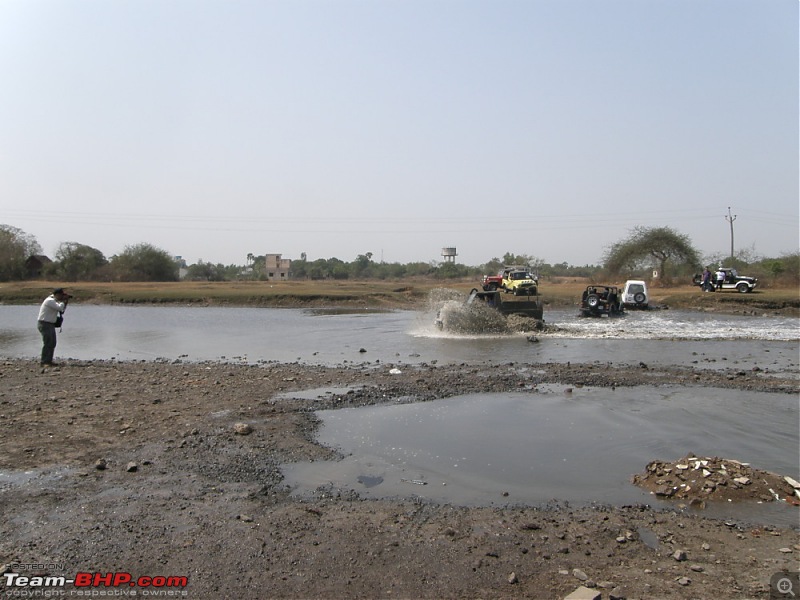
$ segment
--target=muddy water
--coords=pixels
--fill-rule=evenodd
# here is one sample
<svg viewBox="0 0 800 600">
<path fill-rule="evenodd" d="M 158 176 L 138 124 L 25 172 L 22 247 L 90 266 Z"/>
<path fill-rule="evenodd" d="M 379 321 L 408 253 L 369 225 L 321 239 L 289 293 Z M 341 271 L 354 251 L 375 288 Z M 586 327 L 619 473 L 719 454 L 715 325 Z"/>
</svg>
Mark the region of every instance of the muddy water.
<svg viewBox="0 0 800 600">
<path fill-rule="evenodd" d="M 525 334 L 449 334 L 434 327 L 435 313 L 409 311 L 345 313 L 286 309 L 88 306 L 70 306 L 56 352 L 57 358 L 137 360 L 217 360 L 255 363 L 263 361 L 302 362 L 313 364 L 378 363 L 405 364 L 436 363 L 581 362 L 671 364 L 713 368 L 731 366 L 797 373 L 800 330 L 797 319 L 714 315 L 681 311 L 632 312 L 622 319 L 580 319 L 573 310 L 546 311 L 547 330 L 531 342 Z M 35 324 L 37 306 L 0 306 L 0 356 L 36 358 L 42 345 Z"/>
<path fill-rule="evenodd" d="M 545 504 L 555 499 L 576 504 L 600 503 L 617 505 L 635 503 L 672 506 L 628 483 L 651 459 L 678 459 L 688 452 L 748 461 L 755 467 L 798 478 L 798 397 L 705 388 L 659 388 L 647 387 L 607 389 L 542 386 L 534 393 L 478 394 L 425 403 L 318 412 L 324 423 L 317 439 L 325 445 L 341 450 L 343 461 L 287 465 L 284 470 L 288 483 L 301 495 L 323 485 L 355 490 L 369 498 L 415 495 L 433 501 L 466 505 Z M 743 505 L 723 503 L 706 509 L 703 513 L 792 526 L 797 524 L 798 508 L 780 504 Z"/>
<path fill-rule="evenodd" d="M 798 397 L 696 388 L 664 389 L 637 388 L 609 390 L 541 388 L 537 394 L 471 396 L 409 406 L 375 407 L 326 413 L 320 441 L 341 448 L 349 457 L 340 463 L 297 465 L 286 473 L 299 492 L 327 484 L 353 488 L 365 495 L 418 495 L 434 499 L 469 504 L 541 503 L 554 499 L 605 503 L 658 502 L 627 483 L 650 459 L 674 459 L 691 452 L 735 458 L 798 479 Z M 573 310 L 545 311 L 548 328 L 531 342 L 525 334 L 455 334 L 439 331 L 434 324 L 436 313 L 404 311 L 348 313 L 283 309 L 89 306 L 71 305 L 56 349 L 56 358 L 136 360 L 228 361 L 250 363 L 273 361 L 336 365 L 353 363 L 400 367 L 419 363 L 517 364 L 522 368 L 536 368 L 536 362 L 583 362 L 689 366 L 706 369 L 759 367 L 764 372 L 798 377 L 800 330 L 797 318 L 716 315 L 681 311 L 632 312 L 622 319 L 580 319 Z M 0 306 L 0 356 L 37 359 L 41 344 L 35 323 L 38 306 Z M 797 517 L 778 506 L 763 505 L 756 510 L 734 506 L 723 507 L 728 515 L 742 510 L 750 518 L 762 517 L 776 522 Z"/>
</svg>

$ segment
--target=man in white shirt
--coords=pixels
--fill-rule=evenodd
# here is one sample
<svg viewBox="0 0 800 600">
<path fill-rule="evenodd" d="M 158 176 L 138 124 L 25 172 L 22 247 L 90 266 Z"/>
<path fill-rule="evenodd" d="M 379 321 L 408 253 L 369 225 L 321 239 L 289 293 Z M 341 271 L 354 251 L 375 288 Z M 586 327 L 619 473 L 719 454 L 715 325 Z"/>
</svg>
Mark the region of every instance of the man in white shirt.
<svg viewBox="0 0 800 600">
<path fill-rule="evenodd" d="M 56 332 L 57 320 L 66 309 L 68 301 L 71 296 L 65 292 L 63 288 L 58 288 L 42 302 L 39 310 L 37 327 L 42 336 L 43 344 L 41 355 L 41 366 L 53 366 L 53 357 L 57 339 Z"/>
<path fill-rule="evenodd" d="M 725 271 L 720 268 L 716 273 L 716 288 L 717 290 L 721 290 L 725 279 Z"/>
</svg>

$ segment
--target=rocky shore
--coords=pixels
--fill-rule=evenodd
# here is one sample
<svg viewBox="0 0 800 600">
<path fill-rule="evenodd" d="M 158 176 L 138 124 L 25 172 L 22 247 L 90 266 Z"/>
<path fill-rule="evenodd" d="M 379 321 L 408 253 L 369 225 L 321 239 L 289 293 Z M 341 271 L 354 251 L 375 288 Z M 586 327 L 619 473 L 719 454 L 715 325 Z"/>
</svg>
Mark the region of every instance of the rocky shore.
<svg viewBox="0 0 800 600">
<path fill-rule="evenodd" d="M 657 370 L 641 364 L 604 369 L 597 365 L 543 364 L 527 370 L 498 367 L 421 365 L 393 375 L 389 365 L 353 365 L 341 368 L 271 363 L 257 365 L 87 362 L 69 361 L 49 370 L 25 360 L 6 360 L 0 366 L 0 565 L 7 574 L 33 564 L 27 575 L 123 572 L 138 576 L 186 576 L 189 585 L 168 591 L 189 598 L 742 598 L 769 597 L 770 579 L 783 570 L 797 571 L 799 550 L 797 530 L 710 519 L 675 502 L 675 510 L 656 510 L 647 506 L 576 508 L 561 504 L 539 507 L 472 508 L 424 503 L 412 497 L 389 500 L 363 500 L 353 491 L 322 487 L 308 498 L 293 498 L 282 482 L 280 464 L 336 458 L 336 452 L 315 443 L 316 410 L 402 401 L 417 402 L 481 391 L 530 390 L 539 383 L 603 386 L 658 385 L 665 382 L 798 394 L 796 377 L 720 368 L 712 373 L 677 367 Z M 690 471 L 704 480 L 718 478 L 721 466 L 686 452 L 685 457 L 668 465 L 676 457 L 642 457 L 642 484 L 667 491 L 678 472 Z M 350 392 L 312 400 L 293 399 L 287 392 L 326 387 L 348 387 Z M 754 481 L 758 475 L 736 472 Z"/>
</svg>

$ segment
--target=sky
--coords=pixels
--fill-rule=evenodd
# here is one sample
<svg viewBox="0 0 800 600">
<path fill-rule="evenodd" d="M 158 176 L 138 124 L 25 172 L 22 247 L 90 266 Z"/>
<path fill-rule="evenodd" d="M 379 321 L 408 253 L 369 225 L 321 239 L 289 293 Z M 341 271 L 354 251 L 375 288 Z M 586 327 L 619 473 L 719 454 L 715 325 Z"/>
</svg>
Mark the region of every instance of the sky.
<svg viewBox="0 0 800 600">
<path fill-rule="evenodd" d="M 639 227 L 669 227 L 688 237 L 703 256 L 730 254 L 732 217 L 735 251 L 770 257 L 800 250 L 798 119 L 798 0 L 0 0 L 0 222 L 32 235 L 51 258 L 62 242 L 76 242 L 98 248 L 108 257 L 145 242 L 192 262 L 245 264 L 247 255 L 282 254 L 284 258 L 337 258 L 348 262 L 369 251 L 377 262 L 441 262 L 443 247 L 457 248 L 457 262 L 475 267 L 507 253 L 526 254 L 547 263 L 600 264 L 607 249 Z"/>
</svg>

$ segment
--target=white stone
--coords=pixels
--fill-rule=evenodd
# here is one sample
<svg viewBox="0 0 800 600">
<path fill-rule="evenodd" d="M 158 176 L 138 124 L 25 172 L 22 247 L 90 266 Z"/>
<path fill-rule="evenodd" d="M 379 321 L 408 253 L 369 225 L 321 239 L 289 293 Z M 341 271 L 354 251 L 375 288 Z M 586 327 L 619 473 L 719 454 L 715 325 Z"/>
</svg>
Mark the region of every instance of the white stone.
<svg viewBox="0 0 800 600">
<path fill-rule="evenodd" d="M 249 435 L 253 430 L 252 426 L 246 423 L 241 422 L 234 424 L 234 433 L 241 435 Z"/>
<path fill-rule="evenodd" d="M 800 482 L 799 482 L 788 476 L 784 476 L 784 480 L 791 486 L 796 489 L 800 488 Z"/>
<path fill-rule="evenodd" d="M 584 586 L 581 586 L 564 598 L 564 600 L 601 600 L 602 596 L 600 591 L 591 589 Z"/>
</svg>

